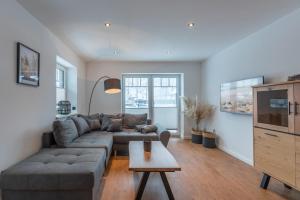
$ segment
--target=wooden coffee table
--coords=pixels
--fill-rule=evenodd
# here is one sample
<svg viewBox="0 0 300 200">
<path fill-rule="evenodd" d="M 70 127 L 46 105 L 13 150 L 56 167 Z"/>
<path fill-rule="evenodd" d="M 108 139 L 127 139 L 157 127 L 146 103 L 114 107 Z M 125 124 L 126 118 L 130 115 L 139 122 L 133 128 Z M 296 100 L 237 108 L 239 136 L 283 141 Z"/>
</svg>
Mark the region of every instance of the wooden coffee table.
<svg viewBox="0 0 300 200">
<path fill-rule="evenodd" d="M 163 144 L 159 141 L 152 141 L 152 148 L 151 153 L 144 153 L 143 141 L 129 141 L 129 170 L 136 172 L 143 172 L 143 175 L 139 185 L 135 200 L 140 200 L 142 197 L 150 172 L 159 172 L 169 199 L 173 200 L 174 198 L 173 194 L 167 179 L 165 172 L 171 172 L 180 171 L 181 169 L 177 162 L 172 155 Z"/>
</svg>

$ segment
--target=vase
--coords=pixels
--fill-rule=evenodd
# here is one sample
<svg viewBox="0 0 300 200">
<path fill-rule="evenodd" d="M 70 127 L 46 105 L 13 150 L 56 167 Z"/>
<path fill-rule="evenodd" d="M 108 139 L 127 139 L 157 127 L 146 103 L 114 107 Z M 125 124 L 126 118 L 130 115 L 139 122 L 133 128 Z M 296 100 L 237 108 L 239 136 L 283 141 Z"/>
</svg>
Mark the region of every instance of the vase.
<svg viewBox="0 0 300 200">
<path fill-rule="evenodd" d="M 147 152 L 151 152 L 151 146 L 152 142 L 150 141 L 144 141 L 144 151 Z"/>
</svg>

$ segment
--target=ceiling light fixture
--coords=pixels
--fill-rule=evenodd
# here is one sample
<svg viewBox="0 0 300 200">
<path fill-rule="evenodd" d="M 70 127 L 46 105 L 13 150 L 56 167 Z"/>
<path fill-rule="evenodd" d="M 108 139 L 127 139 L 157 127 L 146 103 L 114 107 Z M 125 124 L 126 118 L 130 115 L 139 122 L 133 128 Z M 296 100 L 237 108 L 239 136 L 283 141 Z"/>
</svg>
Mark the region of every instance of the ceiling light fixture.
<svg viewBox="0 0 300 200">
<path fill-rule="evenodd" d="M 188 23 L 188 27 L 191 28 L 192 28 L 196 25 L 193 23 Z"/>
<path fill-rule="evenodd" d="M 105 27 L 107 27 L 107 28 L 111 26 L 111 24 L 109 23 L 105 23 Z"/>
</svg>

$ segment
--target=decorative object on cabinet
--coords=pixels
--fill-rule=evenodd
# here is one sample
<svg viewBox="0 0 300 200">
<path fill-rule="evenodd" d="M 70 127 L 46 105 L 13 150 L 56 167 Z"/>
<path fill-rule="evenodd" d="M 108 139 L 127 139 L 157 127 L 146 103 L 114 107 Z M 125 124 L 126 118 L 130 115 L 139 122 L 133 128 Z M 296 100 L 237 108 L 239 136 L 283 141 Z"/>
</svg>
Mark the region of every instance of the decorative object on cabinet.
<svg viewBox="0 0 300 200">
<path fill-rule="evenodd" d="M 300 117 L 299 113 L 300 91 L 300 81 L 292 81 L 282 83 L 257 86 L 253 87 L 254 101 L 254 113 L 253 117 L 254 135 L 254 166 L 263 172 L 263 176 L 260 187 L 267 189 L 271 177 L 281 181 L 288 188 L 294 188 L 300 191 Z"/>
<path fill-rule="evenodd" d="M 17 45 L 17 83 L 20 84 L 32 86 L 37 87 L 39 86 L 40 76 L 40 53 L 28 47 L 23 44 L 18 42 Z"/>
<path fill-rule="evenodd" d="M 225 83 L 221 84 L 221 90 L 220 111 L 223 112 L 227 112 L 241 114 L 252 114 L 253 110 L 253 103 L 252 86 L 264 84 L 264 77 L 262 76 L 260 77 L 254 78 Z"/>
<path fill-rule="evenodd" d="M 293 81 L 300 80 L 300 74 L 296 74 L 298 75 L 289 76 L 288 79 L 288 81 Z"/>
</svg>

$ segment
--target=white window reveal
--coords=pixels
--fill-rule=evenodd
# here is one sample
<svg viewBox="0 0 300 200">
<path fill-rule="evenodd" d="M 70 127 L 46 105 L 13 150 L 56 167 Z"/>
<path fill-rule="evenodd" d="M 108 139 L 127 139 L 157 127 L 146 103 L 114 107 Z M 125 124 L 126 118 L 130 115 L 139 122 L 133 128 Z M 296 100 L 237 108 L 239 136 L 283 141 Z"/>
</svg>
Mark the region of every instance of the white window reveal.
<svg viewBox="0 0 300 200">
<path fill-rule="evenodd" d="M 60 110 L 59 109 L 58 103 L 61 101 L 69 101 L 71 105 L 71 114 L 73 114 L 77 112 L 77 68 L 62 58 L 58 56 L 57 55 L 56 63 L 57 61 L 56 68 L 56 111 Z M 58 113 L 57 117 L 65 117 L 59 114 Z M 64 102 L 64 104 L 70 104 L 65 102 Z"/>
<path fill-rule="evenodd" d="M 56 103 L 58 103 L 60 101 L 65 101 L 66 99 L 66 68 L 58 64 L 57 63 L 56 72 Z"/>
</svg>

